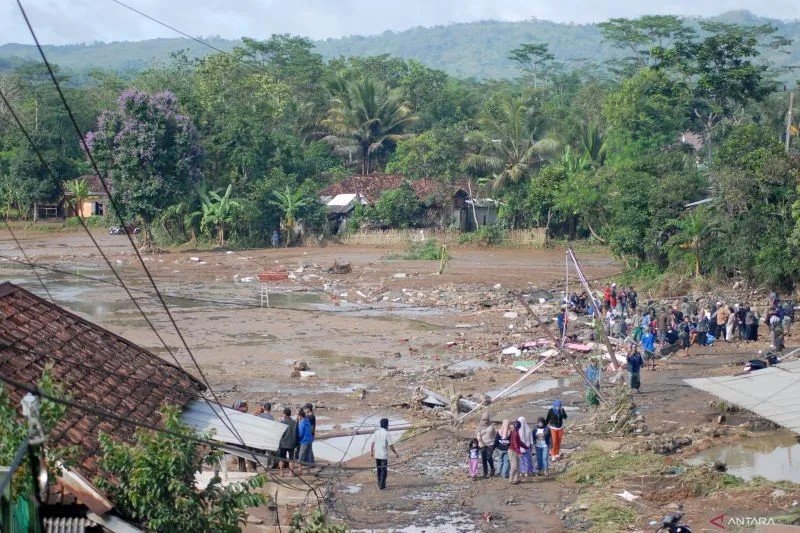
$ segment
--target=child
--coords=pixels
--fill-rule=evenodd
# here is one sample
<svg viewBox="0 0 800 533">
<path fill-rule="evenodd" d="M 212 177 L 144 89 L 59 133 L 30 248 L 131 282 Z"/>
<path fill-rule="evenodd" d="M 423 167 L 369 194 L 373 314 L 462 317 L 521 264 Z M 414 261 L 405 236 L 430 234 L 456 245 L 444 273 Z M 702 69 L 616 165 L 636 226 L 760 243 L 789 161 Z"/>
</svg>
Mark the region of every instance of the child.
<svg viewBox="0 0 800 533">
<path fill-rule="evenodd" d="M 470 442 L 469 451 L 468 462 L 470 474 L 473 480 L 476 480 L 479 461 L 480 459 L 480 450 L 479 443 L 477 438 L 473 438 Z"/>
</svg>

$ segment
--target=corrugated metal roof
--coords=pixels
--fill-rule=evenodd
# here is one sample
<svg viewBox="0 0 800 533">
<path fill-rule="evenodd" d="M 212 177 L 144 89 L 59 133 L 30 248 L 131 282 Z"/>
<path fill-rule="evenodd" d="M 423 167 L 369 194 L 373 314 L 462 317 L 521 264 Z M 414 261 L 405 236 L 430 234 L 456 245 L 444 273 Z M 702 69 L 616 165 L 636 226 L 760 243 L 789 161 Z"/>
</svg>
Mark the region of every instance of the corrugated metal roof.
<svg viewBox="0 0 800 533">
<path fill-rule="evenodd" d="M 279 422 L 272 421 L 250 414 L 244 413 L 209 402 L 196 400 L 188 403 L 183 410 L 181 418 L 183 422 L 199 433 L 213 432 L 213 439 L 229 444 L 241 446 L 241 442 L 223 423 L 220 417 L 227 423 L 227 419 L 222 415 L 222 409 L 226 413 L 237 432 L 242 438 L 246 446 L 260 450 L 277 451 L 280 440 L 287 426 Z"/>
<path fill-rule="evenodd" d="M 726 401 L 737 405 L 800 435 L 800 396 L 797 391 L 800 386 L 800 361 L 793 361 L 742 375 L 687 379 L 683 381 L 695 388 L 709 393 Z"/>
<path fill-rule="evenodd" d="M 96 527 L 97 524 L 93 521 L 87 518 L 81 517 L 51 517 L 43 519 L 44 525 L 44 529 L 46 533 L 84 533 L 89 528 Z"/>
</svg>

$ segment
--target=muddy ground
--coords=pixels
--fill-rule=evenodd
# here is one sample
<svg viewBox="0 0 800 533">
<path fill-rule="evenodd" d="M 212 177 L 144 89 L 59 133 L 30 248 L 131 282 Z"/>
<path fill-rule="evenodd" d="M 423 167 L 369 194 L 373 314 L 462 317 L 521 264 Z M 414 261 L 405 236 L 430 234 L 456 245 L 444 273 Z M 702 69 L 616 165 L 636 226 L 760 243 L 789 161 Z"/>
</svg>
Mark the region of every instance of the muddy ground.
<svg viewBox="0 0 800 533">
<path fill-rule="evenodd" d="M 418 407 L 414 388 L 420 386 L 481 401 L 485 393 L 505 388 L 521 375 L 500 352 L 506 346 L 545 336 L 545 332 L 516 299 L 517 292 L 538 298 L 538 290 L 564 290 L 565 250 L 455 248 L 443 275 L 437 275 L 438 262 L 387 260 L 403 249 L 330 245 L 321 247 L 232 252 L 185 250 L 146 257 L 147 263 L 204 373 L 223 400 L 273 401 L 277 409 L 315 403 L 320 435 L 373 426 L 377 416 L 421 426 L 448 421 L 448 414 Z M 401 459 L 390 461 L 389 489 L 376 491 L 368 455 L 350 459 L 340 468 L 322 469 L 315 478 L 328 489 L 327 503 L 333 515 L 357 530 L 480 531 L 502 528 L 517 531 L 656 529 L 650 523 L 683 504 L 688 521 L 701 531 L 717 514 L 771 516 L 795 514 L 800 494 L 794 485 L 759 482 L 711 491 L 694 490 L 682 476 L 687 459 L 709 449 L 697 462 L 708 463 L 722 444 L 778 441 L 785 446 L 787 437 L 758 425 L 747 413 L 728 413 L 721 425 L 711 397 L 683 385 L 683 378 L 736 373 L 740 362 L 768 345 L 761 343 L 696 348 L 689 358 L 671 357 L 643 373 L 642 393 L 633 398 L 646 426 L 639 434 L 599 436 L 591 432 L 592 413 L 584 407 L 582 382 L 566 362 L 552 359 L 524 388 L 490 407 L 493 420 L 525 415 L 529 421 L 543 415 L 553 399 L 560 396 L 569 410 L 564 459 L 554 464 L 550 476 L 511 486 L 501 478 L 473 481 L 466 474 L 466 448 L 477 419 L 404 433 L 397 446 Z M 188 369 L 192 363 L 156 300 L 126 238 L 95 231 L 101 246 L 171 347 L 164 348 L 130 302 L 85 234 L 18 230 L 30 261 L 86 277 L 39 269 L 56 302 L 166 358 L 174 356 Z M 603 483 L 574 482 L 568 475 L 591 445 L 609 455 L 646 452 L 653 441 L 689 437 L 692 442 L 666 457 L 666 470 L 647 476 L 632 472 Z M 0 279 L 16 282 L 39 294 L 44 292 L 7 233 L 0 239 Z M 620 266 L 603 252 L 578 252 L 588 279 L 603 280 L 619 272 Z M 269 284 L 269 308 L 262 306 L 258 273 L 283 268 L 291 279 Z M 624 526 L 598 523 L 596 509 L 603 505 L 633 513 Z M 366 451 L 363 438 L 333 441 L 333 450 L 350 447 L 348 458 Z M 294 361 L 305 361 L 316 376 L 303 379 L 291 377 Z M 351 265 L 351 273 L 334 274 L 324 271 L 336 262 Z M 534 305 L 552 329 L 553 307 Z M 612 495 L 624 489 L 639 497 L 630 503 Z M 796 337 L 787 339 L 788 350 L 799 344 Z"/>
</svg>

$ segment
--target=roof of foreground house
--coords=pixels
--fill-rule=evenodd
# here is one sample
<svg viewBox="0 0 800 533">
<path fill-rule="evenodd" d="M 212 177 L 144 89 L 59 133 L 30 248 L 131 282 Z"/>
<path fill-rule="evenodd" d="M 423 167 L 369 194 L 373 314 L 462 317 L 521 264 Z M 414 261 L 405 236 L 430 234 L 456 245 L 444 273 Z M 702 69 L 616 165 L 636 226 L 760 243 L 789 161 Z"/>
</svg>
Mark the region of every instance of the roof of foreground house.
<svg viewBox="0 0 800 533">
<path fill-rule="evenodd" d="M 0 375 L 19 382 L 34 385 L 38 383 L 46 366 L 52 366 L 50 373 L 71 400 L 137 422 L 161 426 L 159 411 L 166 403 L 182 407 L 199 396 L 205 388 L 202 383 L 183 370 L 125 339 L 11 283 L 1 283 L 0 288 Z M 65 414 L 48 436 L 48 447 L 74 447 L 77 451 L 72 469 L 90 481 L 99 473 L 98 436 L 102 431 L 121 441 L 132 442 L 135 429 L 132 425 L 110 420 L 72 408 L 68 408 Z M 11 401 L 17 406 L 25 391 L 7 385 Z"/>
</svg>

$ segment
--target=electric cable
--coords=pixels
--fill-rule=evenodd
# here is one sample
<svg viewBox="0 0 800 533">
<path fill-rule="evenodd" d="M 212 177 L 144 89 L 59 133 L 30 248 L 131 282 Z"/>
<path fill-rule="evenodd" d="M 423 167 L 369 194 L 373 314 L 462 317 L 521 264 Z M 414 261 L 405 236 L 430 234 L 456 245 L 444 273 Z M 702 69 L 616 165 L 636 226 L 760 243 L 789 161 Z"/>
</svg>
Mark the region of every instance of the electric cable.
<svg viewBox="0 0 800 533">
<path fill-rule="evenodd" d="M 113 211 L 117 216 L 121 226 L 125 228 L 125 222 L 122 217 L 118 204 L 112 195 L 106 179 L 100 170 L 88 146 L 84 135 L 61 88 L 60 84 L 39 41 L 35 31 L 22 4 L 21 0 L 17 0 L 17 4 L 58 94 L 88 159 L 109 198 Z M 128 239 L 144 271 L 158 296 L 166 314 L 199 374 L 202 381 L 208 389 L 217 404 L 221 404 L 197 361 L 194 356 L 158 288 L 145 262 L 130 233 L 125 232 Z M 223 409 L 222 414 L 227 420 L 227 424 L 223 423 L 240 441 L 244 447 L 243 439 L 234 426 L 227 413 Z M 148 322 L 155 333 L 161 338 L 146 315 L 130 292 L 126 290 L 129 296 L 136 304 L 138 309 Z M 82 221 L 82 226 L 91 237 L 103 257 L 107 260 L 107 258 L 86 226 Z M 180 368 L 181 366 L 176 357 L 167 344 L 161 339 L 163 343 Z M 123 279 L 117 274 L 118 281 L 124 285 Z M 110 268 L 116 273 L 109 260 L 107 262 Z"/>
</svg>

